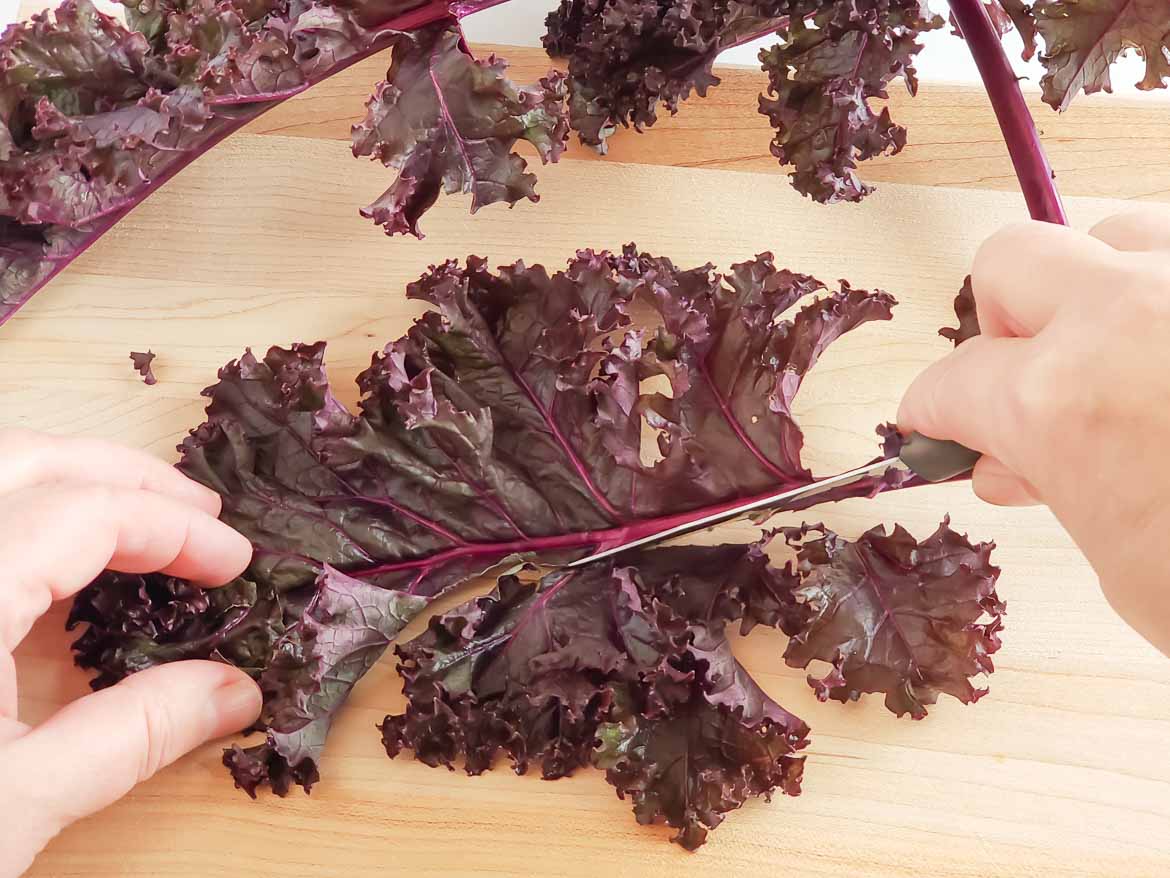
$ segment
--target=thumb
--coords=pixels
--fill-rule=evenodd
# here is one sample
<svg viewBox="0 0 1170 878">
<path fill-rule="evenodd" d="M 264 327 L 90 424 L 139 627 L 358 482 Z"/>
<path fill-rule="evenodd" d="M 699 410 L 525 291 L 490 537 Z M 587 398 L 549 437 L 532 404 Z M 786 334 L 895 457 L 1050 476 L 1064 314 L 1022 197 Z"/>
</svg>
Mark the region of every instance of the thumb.
<svg viewBox="0 0 1170 878">
<path fill-rule="evenodd" d="M 19 804 L 10 813 L 29 822 L 26 833 L 17 832 L 13 837 L 41 838 L 31 855 L 65 825 L 114 803 L 135 786 L 192 749 L 208 741 L 240 730 L 256 720 L 261 707 L 260 689 L 246 674 L 231 666 L 213 661 L 184 661 L 155 667 L 131 675 L 115 685 L 70 703 L 44 723 L 0 749 L 0 775 Z"/>
</svg>

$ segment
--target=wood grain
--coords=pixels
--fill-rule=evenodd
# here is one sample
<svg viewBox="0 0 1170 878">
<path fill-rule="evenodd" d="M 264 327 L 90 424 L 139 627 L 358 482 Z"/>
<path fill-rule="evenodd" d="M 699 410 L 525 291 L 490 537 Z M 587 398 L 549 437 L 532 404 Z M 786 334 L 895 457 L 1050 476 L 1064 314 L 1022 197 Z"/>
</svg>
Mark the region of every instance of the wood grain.
<svg viewBox="0 0 1170 878">
<path fill-rule="evenodd" d="M 871 166 L 871 178 L 889 181 L 864 205 L 824 208 L 802 200 L 780 181 L 765 154 L 767 133 L 750 110 L 757 77 L 734 71 L 722 87 L 649 134 L 619 136 L 605 162 L 575 150 L 568 161 L 540 170 L 542 202 L 468 215 L 465 199 L 445 198 L 424 220 L 426 241 L 388 240 L 355 212 L 389 182 L 384 168 L 349 157 L 345 134 L 382 62 L 371 61 L 273 112 L 189 167 L 74 264 L 4 328 L 0 351 L 0 424 L 114 438 L 174 459 L 173 445 L 201 418 L 200 388 L 246 346 L 328 339 L 330 373 L 345 403 L 357 400 L 353 376 L 419 312 L 401 293 L 428 263 L 473 252 L 500 263 L 520 258 L 557 267 L 579 246 L 616 247 L 629 240 L 684 264 L 728 264 L 769 248 L 790 268 L 888 289 L 902 300 L 892 323 L 869 326 L 833 346 L 805 386 L 798 405 L 814 470 L 828 473 L 873 452 L 872 425 L 890 417 L 908 380 L 949 346 L 935 335 L 980 239 L 1023 212 L 1019 195 L 984 190 L 1012 187 L 994 125 L 977 91 L 925 86 L 918 102 L 898 107 L 916 134 L 904 156 Z M 392 661 L 384 660 L 359 686 L 337 725 L 314 794 L 250 801 L 230 786 L 215 743 L 180 761 L 116 806 L 65 831 L 35 864 L 33 876 L 435 875 L 663 876 L 785 873 L 800 876 L 1166 876 L 1170 868 L 1170 665 L 1114 617 L 1097 590 L 1093 573 L 1046 511 L 986 508 L 962 486 L 939 486 L 815 511 L 845 535 L 897 520 L 924 536 L 946 511 L 976 538 L 995 538 L 1010 615 L 989 696 L 972 708 L 946 700 L 922 723 L 895 720 L 872 698 L 850 706 L 817 703 L 800 673 L 781 667 L 782 637 L 763 631 L 735 643 L 739 656 L 769 692 L 814 728 L 804 794 L 737 811 L 693 857 L 666 842 L 666 829 L 639 827 L 597 771 L 551 784 L 500 770 L 474 780 L 382 754 L 373 724 L 402 705 Z M 1162 198 L 1170 188 L 1170 172 L 1152 160 L 1167 138 L 1164 107 L 1090 100 L 1047 129 L 1057 167 L 1070 192 L 1099 192 L 1103 175 L 1117 196 Z M 71 667 L 58 606 L 18 649 L 22 717 L 35 723 L 86 690 L 84 674 Z M 1119 208 L 1117 201 L 1070 197 L 1070 214 L 1082 227 Z M 142 385 L 126 354 L 149 346 L 158 354 L 156 387 Z M 506 50 L 527 76 L 542 65 L 530 51 Z M 962 190 L 901 184 L 908 181 L 963 186 Z M 739 526 L 723 536 L 748 538 L 752 531 Z"/>
</svg>

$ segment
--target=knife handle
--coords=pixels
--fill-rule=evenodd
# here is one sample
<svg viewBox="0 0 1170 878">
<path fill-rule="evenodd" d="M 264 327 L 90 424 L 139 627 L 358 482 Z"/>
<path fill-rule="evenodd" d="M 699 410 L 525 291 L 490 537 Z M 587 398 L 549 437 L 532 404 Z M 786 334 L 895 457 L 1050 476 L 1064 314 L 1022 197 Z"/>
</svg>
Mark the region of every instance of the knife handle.
<svg viewBox="0 0 1170 878">
<path fill-rule="evenodd" d="M 934 439 L 914 431 L 904 438 L 899 458 L 913 472 L 929 482 L 940 482 L 968 472 L 972 469 L 982 454 L 953 441 Z"/>
</svg>

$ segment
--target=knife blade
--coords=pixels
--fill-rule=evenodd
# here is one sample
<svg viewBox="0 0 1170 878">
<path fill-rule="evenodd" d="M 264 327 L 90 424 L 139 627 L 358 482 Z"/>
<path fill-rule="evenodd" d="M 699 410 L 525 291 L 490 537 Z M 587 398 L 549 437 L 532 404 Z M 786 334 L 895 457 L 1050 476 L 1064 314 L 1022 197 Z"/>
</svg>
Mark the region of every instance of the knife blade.
<svg viewBox="0 0 1170 878">
<path fill-rule="evenodd" d="M 905 437 L 898 456 L 878 460 L 810 484 L 755 500 L 679 525 L 602 550 L 567 564 L 567 568 L 581 567 L 634 549 L 657 544 L 708 529 L 758 511 L 780 508 L 796 500 L 814 496 L 893 469 L 915 474 L 929 482 L 941 482 L 970 472 L 981 454 L 953 441 L 934 439 L 918 433 L 912 433 Z"/>
</svg>

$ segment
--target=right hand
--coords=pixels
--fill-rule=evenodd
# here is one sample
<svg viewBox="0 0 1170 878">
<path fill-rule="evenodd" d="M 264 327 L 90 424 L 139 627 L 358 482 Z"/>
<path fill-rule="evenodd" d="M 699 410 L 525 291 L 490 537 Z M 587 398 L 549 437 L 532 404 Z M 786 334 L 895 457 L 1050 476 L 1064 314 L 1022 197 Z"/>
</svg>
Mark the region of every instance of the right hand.
<svg viewBox="0 0 1170 878">
<path fill-rule="evenodd" d="M 986 501 L 999 504 L 1047 503 L 1093 565 L 1107 599 L 1124 619 L 1159 649 L 1170 654 L 1170 209 L 1145 207 L 1105 219 L 1087 234 L 1034 221 L 1005 228 L 986 241 L 976 256 L 971 278 L 982 332 L 924 371 L 907 391 L 897 416 L 900 429 L 960 442 L 985 454 L 973 472 L 973 490 Z"/>
</svg>

